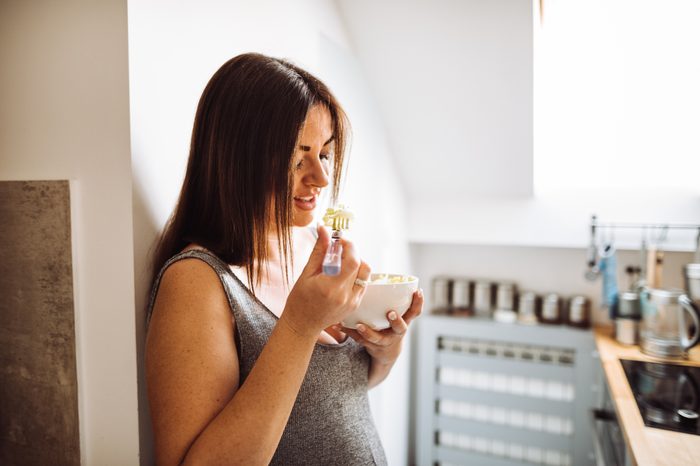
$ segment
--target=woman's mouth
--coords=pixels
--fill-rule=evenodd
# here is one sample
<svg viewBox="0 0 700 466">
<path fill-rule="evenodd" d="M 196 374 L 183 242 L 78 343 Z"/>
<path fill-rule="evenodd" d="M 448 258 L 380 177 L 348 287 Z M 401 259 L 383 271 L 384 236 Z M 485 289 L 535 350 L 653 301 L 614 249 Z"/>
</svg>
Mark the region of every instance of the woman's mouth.
<svg viewBox="0 0 700 466">
<path fill-rule="evenodd" d="M 296 196 L 292 199 L 294 199 L 294 203 L 299 209 L 309 211 L 314 209 L 316 205 L 316 196 L 311 196 Z"/>
</svg>

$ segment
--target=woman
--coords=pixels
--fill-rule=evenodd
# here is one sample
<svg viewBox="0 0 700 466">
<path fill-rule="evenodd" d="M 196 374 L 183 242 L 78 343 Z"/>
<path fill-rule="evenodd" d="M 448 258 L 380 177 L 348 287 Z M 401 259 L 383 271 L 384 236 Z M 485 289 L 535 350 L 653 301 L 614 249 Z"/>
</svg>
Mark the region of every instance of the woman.
<svg viewBox="0 0 700 466">
<path fill-rule="evenodd" d="M 146 349 L 146 376 L 158 464 L 386 464 L 385 456 L 369 411 L 367 390 L 385 378 L 399 354 L 408 323 L 420 313 L 423 300 L 419 291 L 403 319 L 390 311 L 391 328 L 383 331 L 342 329 L 337 323 L 357 308 L 370 274 L 370 267 L 359 259 L 353 243 L 343 240 L 342 273 L 331 277 L 320 273 L 330 234 L 323 228 L 309 228 L 320 192 L 332 183 L 332 200 L 337 198 L 347 126 L 342 109 L 324 84 L 305 71 L 285 61 L 256 54 L 244 54 L 230 60 L 214 74 L 201 97 L 195 119 L 188 166 L 178 204 L 156 250 Z"/>
</svg>

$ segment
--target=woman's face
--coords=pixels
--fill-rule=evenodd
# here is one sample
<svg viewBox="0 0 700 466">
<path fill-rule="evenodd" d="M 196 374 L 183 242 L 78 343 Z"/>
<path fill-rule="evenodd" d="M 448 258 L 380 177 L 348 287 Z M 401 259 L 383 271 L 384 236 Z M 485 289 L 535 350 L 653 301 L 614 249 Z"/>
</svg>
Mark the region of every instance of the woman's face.
<svg viewBox="0 0 700 466">
<path fill-rule="evenodd" d="M 294 226 L 307 226 L 313 221 L 316 206 L 321 190 L 329 184 L 333 144 L 332 138 L 331 115 L 324 106 L 316 105 L 310 109 L 301 131 L 299 142 L 294 154 L 293 168 L 292 205 Z"/>
</svg>

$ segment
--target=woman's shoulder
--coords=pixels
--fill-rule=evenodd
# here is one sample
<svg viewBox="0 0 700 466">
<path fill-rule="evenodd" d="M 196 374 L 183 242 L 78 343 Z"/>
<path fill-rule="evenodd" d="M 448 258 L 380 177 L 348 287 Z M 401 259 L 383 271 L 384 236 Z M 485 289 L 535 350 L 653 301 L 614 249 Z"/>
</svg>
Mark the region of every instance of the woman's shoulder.
<svg viewBox="0 0 700 466">
<path fill-rule="evenodd" d="M 213 295 L 223 294 L 222 285 L 218 273 L 209 264 L 195 257 L 185 257 L 174 262 L 164 270 L 162 274 L 158 291 L 159 296 L 165 295 L 178 300 L 188 300 L 195 299 L 199 301 L 209 301 Z"/>
<path fill-rule="evenodd" d="M 180 251 L 168 259 L 163 265 L 159 273 L 163 279 L 168 275 L 175 275 L 171 270 L 177 271 L 177 276 L 182 274 L 189 275 L 203 276 L 210 279 L 213 278 L 211 272 L 215 275 L 220 275 L 228 270 L 228 265 L 217 256 L 206 248 L 194 243 L 190 243 Z"/>
<path fill-rule="evenodd" d="M 220 276 L 220 266 L 205 250 L 195 246 L 185 248 L 169 260 L 161 271 L 154 297 L 153 311 L 160 307 L 166 307 L 169 314 L 180 309 L 184 311 L 194 308 L 211 310 L 213 315 L 230 314 L 228 303 Z"/>
</svg>

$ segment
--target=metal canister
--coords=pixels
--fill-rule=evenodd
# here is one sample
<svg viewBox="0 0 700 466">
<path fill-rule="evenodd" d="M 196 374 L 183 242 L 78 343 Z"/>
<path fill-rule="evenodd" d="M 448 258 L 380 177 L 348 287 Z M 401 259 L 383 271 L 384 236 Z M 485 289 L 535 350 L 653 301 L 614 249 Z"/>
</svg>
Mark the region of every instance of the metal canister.
<svg viewBox="0 0 700 466">
<path fill-rule="evenodd" d="M 558 294 L 554 293 L 549 293 L 544 297 L 540 319 L 541 322 L 551 324 L 556 324 L 561 323 L 561 300 Z"/>
<path fill-rule="evenodd" d="M 470 281 L 464 278 L 455 278 L 452 282 L 451 305 L 453 311 L 461 314 L 470 313 L 471 309 L 470 288 Z"/>
<path fill-rule="evenodd" d="M 691 264 L 684 265 L 684 275 L 687 295 L 698 305 L 700 306 L 700 263 L 695 263 Z"/>
<path fill-rule="evenodd" d="M 434 313 L 445 313 L 449 311 L 451 306 L 450 303 L 450 279 L 446 277 L 436 277 L 433 279 L 432 300 L 432 308 Z"/>
<path fill-rule="evenodd" d="M 636 319 L 639 320 L 641 317 L 641 305 L 639 292 L 631 291 L 627 291 L 620 294 L 618 304 L 616 317 Z"/>
<path fill-rule="evenodd" d="M 507 282 L 503 282 L 498 284 L 497 288 L 496 303 L 496 308 L 500 310 L 506 310 L 511 311 L 515 310 L 515 284 Z"/>
<path fill-rule="evenodd" d="M 639 320 L 635 318 L 619 317 L 614 320 L 615 326 L 615 337 L 617 341 L 625 345 L 636 345 L 639 341 Z"/>
<path fill-rule="evenodd" d="M 539 307 L 540 301 L 536 293 L 529 291 L 523 291 L 519 296 L 518 321 L 525 324 L 537 324 L 537 316 L 539 312 Z"/>
<path fill-rule="evenodd" d="M 590 300 L 584 296 L 578 295 L 572 297 L 569 302 L 569 310 L 567 320 L 569 325 L 581 328 L 586 328 L 590 326 Z"/>
<path fill-rule="evenodd" d="M 492 309 L 491 290 L 491 282 L 483 280 L 480 280 L 474 283 L 474 310 L 476 315 L 482 317 L 490 317 Z"/>
</svg>

